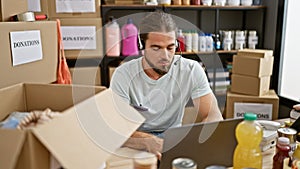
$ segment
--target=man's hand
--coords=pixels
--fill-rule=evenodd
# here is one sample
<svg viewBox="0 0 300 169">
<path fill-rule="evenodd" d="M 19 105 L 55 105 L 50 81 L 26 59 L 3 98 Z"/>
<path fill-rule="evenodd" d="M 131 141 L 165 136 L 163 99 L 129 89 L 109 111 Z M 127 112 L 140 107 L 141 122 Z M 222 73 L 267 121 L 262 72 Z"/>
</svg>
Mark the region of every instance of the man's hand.
<svg viewBox="0 0 300 169">
<path fill-rule="evenodd" d="M 298 111 L 300 111 L 300 104 L 297 104 L 293 106 L 294 109 Z"/>
<path fill-rule="evenodd" d="M 161 155 L 163 143 L 163 139 L 162 139 L 151 134 L 146 133 L 137 131 L 132 134 L 132 135 L 125 143 L 123 146 L 139 150 L 144 150 L 154 154 L 158 157 L 159 161 L 161 159 Z"/>
</svg>

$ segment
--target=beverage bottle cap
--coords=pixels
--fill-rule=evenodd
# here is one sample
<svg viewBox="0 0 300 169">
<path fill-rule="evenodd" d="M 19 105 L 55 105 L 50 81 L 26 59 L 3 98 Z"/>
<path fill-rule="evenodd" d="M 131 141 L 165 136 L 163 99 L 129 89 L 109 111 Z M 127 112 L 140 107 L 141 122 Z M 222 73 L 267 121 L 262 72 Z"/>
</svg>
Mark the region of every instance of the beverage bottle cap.
<svg viewBox="0 0 300 169">
<path fill-rule="evenodd" d="M 127 23 L 128 24 L 133 24 L 133 20 L 130 18 L 128 18 Z"/>
<path fill-rule="evenodd" d="M 257 115 L 253 113 L 249 112 L 246 112 L 244 115 L 244 120 L 252 121 L 257 119 Z"/>
<path fill-rule="evenodd" d="M 287 137 L 279 137 L 278 139 L 278 143 L 281 145 L 289 145 L 290 141 Z"/>
</svg>

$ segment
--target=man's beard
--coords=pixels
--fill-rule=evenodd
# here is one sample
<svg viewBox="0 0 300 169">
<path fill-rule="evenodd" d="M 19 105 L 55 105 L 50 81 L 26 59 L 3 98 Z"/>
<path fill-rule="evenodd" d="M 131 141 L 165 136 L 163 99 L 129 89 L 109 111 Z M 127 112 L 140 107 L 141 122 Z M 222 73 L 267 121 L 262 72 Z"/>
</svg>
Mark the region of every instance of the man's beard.
<svg viewBox="0 0 300 169">
<path fill-rule="evenodd" d="M 166 70 L 163 70 L 155 67 L 155 65 L 148 60 L 146 56 L 144 56 L 145 59 L 148 65 L 158 74 L 162 76 L 163 75 L 167 74 L 167 73 L 169 69 L 169 67 L 165 67 Z"/>
</svg>

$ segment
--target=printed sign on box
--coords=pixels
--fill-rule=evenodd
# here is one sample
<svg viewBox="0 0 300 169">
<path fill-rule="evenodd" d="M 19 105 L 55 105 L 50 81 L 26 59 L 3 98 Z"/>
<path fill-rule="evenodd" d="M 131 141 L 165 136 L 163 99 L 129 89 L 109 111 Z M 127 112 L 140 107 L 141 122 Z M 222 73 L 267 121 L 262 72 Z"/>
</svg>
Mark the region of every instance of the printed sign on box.
<svg viewBox="0 0 300 169">
<path fill-rule="evenodd" d="M 16 66 L 22 64 L 33 62 L 39 60 L 43 59 L 42 49 L 42 45 L 40 33 L 40 30 L 34 30 L 30 31 L 24 31 L 10 32 L 10 37 L 12 56 L 12 60 L 13 66 Z"/>
<path fill-rule="evenodd" d="M 59 13 L 74 13 L 79 12 L 84 13 L 95 12 L 95 1 L 93 0 L 83 0 L 85 1 L 79 0 L 56 0 L 56 12 Z"/>
<path fill-rule="evenodd" d="M 91 49 L 95 50 L 96 48 L 96 26 L 62 26 L 61 29 L 62 32 L 64 49 L 67 50 L 76 50 L 87 49 Z"/>
<path fill-rule="evenodd" d="M 273 105 L 271 104 L 253 103 L 249 103 L 235 102 L 234 105 L 234 118 L 238 118 L 243 117 L 245 112 L 251 112 L 257 114 L 257 119 L 266 120 L 272 120 L 272 111 Z"/>
</svg>

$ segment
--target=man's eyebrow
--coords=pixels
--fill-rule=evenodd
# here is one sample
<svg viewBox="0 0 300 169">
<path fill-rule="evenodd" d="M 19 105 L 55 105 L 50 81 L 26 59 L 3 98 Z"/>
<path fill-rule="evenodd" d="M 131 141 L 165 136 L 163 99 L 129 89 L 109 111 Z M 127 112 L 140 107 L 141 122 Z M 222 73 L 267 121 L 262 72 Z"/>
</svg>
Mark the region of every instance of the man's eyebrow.
<svg viewBox="0 0 300 169">
<path fill-rule="evenodd" d="M 161 48 L 162 46 L 154 44 L 149 46 L 152 47 L 157 47 Z M 170 44 L 166 47 L 171 47 L 175 46 L 175 43 L 171 43 L 173 44 Z"/>
</svg>

